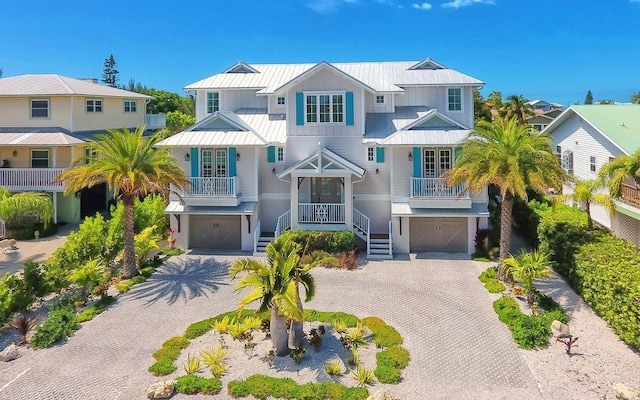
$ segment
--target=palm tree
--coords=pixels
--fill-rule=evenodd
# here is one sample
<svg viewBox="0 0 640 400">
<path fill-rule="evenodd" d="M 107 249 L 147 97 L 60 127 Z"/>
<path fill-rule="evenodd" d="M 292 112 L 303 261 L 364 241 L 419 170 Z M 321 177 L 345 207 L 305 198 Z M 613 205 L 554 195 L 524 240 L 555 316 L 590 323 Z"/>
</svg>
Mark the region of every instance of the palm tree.
<svg viewBox="0 0 640 400">
<path fill-rule="evenodd" d="M 529 306 L 533 306 L 535 289 L 533 282 L 535 278 L 549 277 L 551 273 L 549 269 L 549 262 L 545 254 L 537 251 L 531 252 L 523 252 L 517 257 L 511 256 L 504 261 L 506 275 L 512 275 L 517 280 L 521 282 L 521 285 L 527 294 L 527 301 Z"/>
<path fill-rule="evenodd" d="M 572 181 L 574 184 L 574 192 L 571 194 L 563 194 L 554 198 L 554 207 L 557 202 L 564 202 L 568 200 L 585 205 L 585 212 L 587 213 L 588 223 L 588 228 L 593 230 L 593 223 L 591 215 L 591 204 L 594 203 L 602 205 L 608 210 L 610 214 L 613 214 L 615 210 L 615 206 L 611 197 L 603 193 L 596 193 L 599 189 L 603 188 L 604 184 L 603 180 L 581 180 L 573 177 Z"/>
<path fill-rule="evenodd" d="M 294 246 L 289 244 L 285 251 L 279 251 L 272 241 L 266 248 L 267 256 L 267 263 L 260 262 L 249 258 L 243 258 L 239 259 L 231 265 L 229 272 L 231 280 L 235 279 L 238 274 L 242 272 L 246 273 L 237 283 L 234 291 L 237 293 L 247 288 L 253 288 L 240 301 L 238 310 L 239 314 L 248 305 L 255 302 L 259 302 L 259 311 L 271 310 L 270 329 L 271 339 L 277 356 L 286 356 L 289 352 L 286 319 L 287 317 L 298 320 L 302 320 L 302 316 L 297 303 L 298 295 L 296 282 L 293 278 L 293 270 L 299 265 L 300 257 L 297 251 L 290 251 Z"/>
<path fill-rule="evenodd" d="M 622 189 L 624 181 L 635 180 L 636 187 L 640 186 L 640 149 L 630 155 L 622 155 L 615 158 L 604 165 L 601 169 L 599 174 L 601 179 L 605 181 L 609 190 L 610 196 L 614 198 L 622 198 Z"/>
<path fill-rule="evenodd" d="M 511 239 L 512 209 L 515 195 L 527 199 L 526 188 L 529 187 L 540 193 L 546 193 L 550 187 L 558 187 L 563 181 L 565 175 L 556 156 L 552 152 L 550 144 L 552 140 L 548 134 L 531 134 L 532 126 L 519 126 L 515 118 L 511 119 L 496 118 L 493 123 L 481 121 L 462 143 L 462 150 L 456 161 L 456 166 L 447 174 L 450 184 L 455 185 L 465 182 L 469 191 L 480 192 L 488 185 L 495 185 L 499 187 L 502 201 L 501 208 L 500 257 L 500 262 L 508 257 Z M 499 277 L 504 280 L 504 270 L 500 268 Z"/>
<path fill-rule="evenodd" d="M 84 265 L 73 270 L 69 276 L 70 281 L 81 287 L 81 301 L 86 304 L 89 289 L 100 284 L 106 280 L 108 275 L 105 270 L 104 266 L 97 260 L 91 260 Z"/>
<path fill-rule="evenodd" d="M 88 145 L 97 150 L 98 158 L 87 156 L 74 161 L 72 168 L 62 173 L 58 179 L 65 184 L 65 195 L 97 184 L 106 183 L 108 188 L 122 198 L 124 210 L 124 265 L 122 277 L 129 278 L 139 273 L 136 266 L 134 239 L 134 199 L 154 192 L 166 192 L 171 184 L 177 189 L 184 189 L 190 183 L 177 161 L 164 149 L 153 148 L 161 138 L 157 133 L 147 139 L 143 138 L 145 127 L 141 126 L 131 133 L 126 127 L 122 130 L 109 130 L 107 134 L 98 135 L 96 140 Z"/>
<path fill-rule="evenodd" d="M 533 115 L 533 107 L 528 102 L 522 95 L 510 95 L 507 99 L 502 106 L 500 110 L 500 115 L 507 119 L 511 119 L 516 118 L 519 126 L 525 126 L 526 118 Z"/>
<path fill-rule="evenodd" d="M 36 222 L 43 223 L 46 227 L 53 218 L 54 214 L 53 204 L 51 199 L 46 193 L 30 192 L 22 192 L 13 194 L 3 187 L 0 187 L 0 218 L 11 224 L 13 219 L 18 219 L 22 216 Z"/>
<path fill-rule="evenodd" d="M 631 99 L 631 103 L 636 104 L 640 104 L 640 92 L 636 92 L 632 95 Z"/>
</svg>

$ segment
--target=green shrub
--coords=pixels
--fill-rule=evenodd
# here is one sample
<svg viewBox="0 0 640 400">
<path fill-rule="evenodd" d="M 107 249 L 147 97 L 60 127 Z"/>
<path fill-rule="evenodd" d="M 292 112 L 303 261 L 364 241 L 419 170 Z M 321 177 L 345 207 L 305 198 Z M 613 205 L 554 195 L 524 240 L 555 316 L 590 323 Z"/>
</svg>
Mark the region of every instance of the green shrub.
<svg viewBox="0 0 640 400">
<path fill-rule="evenodd" d="M 45 227 L 45 224 L 41 222 L 27 222 L 27 226 L 11 226 L 9 221 L 7 221 L 6 232 L 6 236 L 18 240 L 29 240 L 34 239 L 34 234 L 36 230 L 39 232 L 39 237 L 43 238 L 51 236 L 57 233 L 60 226 L 51 220 Z"/>
<path fill-rule="evenodd" d="M 78 315 L 77 320 L 79 323 L 89 321 L 93 319 L 93 318 L 101 313 L 110 305 L 116 302 L 116 298 L 111 296 L 107 296 L 102 298 L 92 305 L 83 311 Z"/>
<path fill-rule="evenodd" d="M 394 327 L 388 325 L 383 321 L 376 317 L 367 317 L 362 320 L 362 323 L 372 331 L 374 344 L 378 347 L 388 347 L 396 345 L 401 345 L 403 341 L 402 337 Z"/>
<path fill-rule="evenodd" d="M 220 392 L 222 385 L 220 379 L 214 377 L 209 379 L 194 375 L 178 376 L 175 388 L 178 393 L 189 394 L 195 394 L 199 393 L 212 395 Z"/>
<path fill-rule="evenodd" d="M 228 393 L 235 398 L 253 396 L 259 399 L 265 399 L 270 396 L 274 398 L 315 400 L 327 399 L 336 400 L 365 400 L 369 395 L 367 388 L 347 387 L 341 384 L 334 382 L 312 383 L 298 384 L 290 378 L 275 378 L 263 375 L 253 375 L 244 380 L 235 380 L 228 383 Z"/>
<path fill-rule="evenodd" d="M 314 321 L 331 324 L 335 320 L 341 320 L 345 323 L 347 327 L 355 327 L 359 321 L 359 319 L 353 315 L 341 312 L 327 312 L 312 310 L 305 309 L 303 314 L 305 321 Z"/>
<path fill-rule="evenodd" d="M 177 256 L 185 253 L 185 251 L 179 248 L 166 248 L 160 250 L 159 254 L 167 256 Z"/>
<path fill-rule="evenodd" d="M 497 278 L 497 267 L 490 267 L 481 273 L 478 279 L 483 282 L 486 289 L 491 293 L 498 293 L 503 292 L 506 288 Z"/>
<path fill-rule="evenodd" d="M 402 369 L 406 368 L 410 360 L 409 352 L 404 348 L 397 346 L 393 346 L 376 354 L 377 364 L 374 374 L 380 383 L 396 384 L 400 382 Z"/>
<path fill-rule="evenodd" d="M 12 275 L 7 272 L 0 280 L 0 323 L 6 322 L 13 313 L 15 300 L 13 292 L 13 286 L 15 285 L 15 281 L 18 279 L 16 276 Z"/>
<path fill-rule="evenodd" d="M 189 325 L 185 333 L 185 337 L 189 339 L 194 339 L 198 337 L 203 335 L 212 329 L 212 325 L 215 318 L 210 318 L 205 320 L 193 323 Z"/>
<path fill-rule="evenodd" d="M 484 285 L 488 292 L 491 293 L 499 293 L 503 292 L 506 288 L 504 284 L 503 284 L 497 280 L 496 280 L 489 282 Z"/>
<path fill-rule="evenodd" d="M 41 297 L 48 293 L 48 288 L 43 276 L 42 271 L 40 266 L 41 265 L 29 258 L 24 262 L 23 277 L 26 286 L 31 293 L 33 293 L 34 297 Z"/>
<path fill-rule="evenodd" d="M 176 371 L 177 369 L 172 360 L 167 358 L 163 358 L 151 365 L 148 370 L 150 372 L 156 376 L 163 376 L 168 375 Z"/>
<path fill-rule="evenodd" d="M 535 315 L 527 315 L 522 312 L 517 302 L 512 297 L 504 296 L 492 303 L 496 312 L 500 320 L 507 325 L 512 333 L 514 340 L 519 347 L 526 349 L 534 349 L 546 346 L 551 333 L 550 326 L 554 319 L 558 319 L 562 321 L 566 321 L 566 316 L 562 310 L 555 310 L 548 312 L 541 312 Z"/>
<path fill-rule="evenodd" d="M 333 254 L 340 254 L 352 250 L 355 243 L 355 234 L 350 231 L 337 231 L 335 232 L 329 231 L 290 230 L 283 233 L 289 239 L 301 245 L 304 250 L 308 253 L 315 251 L 324 251 Z"/>
<path fill-rule="evenodd" d="M 34 335 L 31 340 L 31 346 L 34 348 L 44 348 L 49 347 L 57 342 L 62 340 L 73 334 L 79 327 L 75 312 L 71 307 L 65 307 L 64 308 L 52 309 L 49 314 L 48 319 L 42 324 L 37 327 Z"/>
<path fill-rule="evenodd" d="M 146 282 L 147 278 L 145 276 L 141 275 L 136 275 L 138 276 L 135 276 L 130 279 L 126 279 L 122 280 L 116 284 L 116 289 L 117 289 L 119 293 L 124 293 L 131 289 L 130 288 L 130 287 L 136 284 L 138 284 Z"/>
</svg>

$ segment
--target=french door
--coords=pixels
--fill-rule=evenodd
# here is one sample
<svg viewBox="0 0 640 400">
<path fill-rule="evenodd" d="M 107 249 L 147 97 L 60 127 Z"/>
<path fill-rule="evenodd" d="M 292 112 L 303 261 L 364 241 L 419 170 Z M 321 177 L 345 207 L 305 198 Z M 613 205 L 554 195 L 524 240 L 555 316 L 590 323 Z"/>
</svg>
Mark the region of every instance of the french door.
<svg viewBox="0 0 640 400">
<path fill-rule="evenodd" d="M 204 149 L 202 152 L 202 177 L 228 177 L 227 160 L 227 153 L 226 149 Z"/>
<path fill-rule="evenodd" d="M 452 149 L 424 149 L 424 155 L 423 157 L 424 163 L 423 178 L 437 178 L 441 176 L 452 168 Z"/>
</svg>

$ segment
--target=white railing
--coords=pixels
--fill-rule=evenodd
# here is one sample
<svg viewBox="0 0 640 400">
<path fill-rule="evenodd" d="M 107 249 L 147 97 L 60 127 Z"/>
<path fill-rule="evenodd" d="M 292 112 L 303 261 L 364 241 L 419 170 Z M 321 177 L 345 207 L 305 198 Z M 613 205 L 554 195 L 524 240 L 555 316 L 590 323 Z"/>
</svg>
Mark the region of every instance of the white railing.
<svg viewBox="0 0 640 400">
<path fill-rule="evenodd" d="M 257 251 L 258 242 L 260 237 L 261 231 L 261 224 L 260 220 L 258 220 L 255 227 L 254 232 L 254 239 L 253 252 L 256 253 Z"/>
<path fill-rule="evenodd" d="M 318 223 L 322 224 L 329 223 L 345 223 L 345 205 L 340 203 L 300 203 L 298 206 L 298 221 L 301 223 Z"/>
<path fill-rule="evenodd" d="M 162 129 L 166 127 L 166 115 L 164 114 L 146 114 L 145 117 L 146 128 L 149 129 Z"/>
<path fill-rule="evenodd" d="M 277 239 L 282 233 L 283 232 L 291 228 L 291 211 L 289 210 L 285 212 L 285 213 L 278 217 L 276 228 L 274 232 L 274 238 Z"/>
<path fill-rule="evenodd" d="M 444 178 L 418 178 L 412 177 L 410 180 L 410 196 L 413 197 L 440 198 L 453 198 L 458 197 L 464 190 L 466 186 L 462 183 L 454 186 L 449 186 Z M 461 196 L 467 198 L 468 195 Z"/>
<path fill-rule="evenodd" d="M 191 184 L 187 189 L 183 191 L 183 196 L 237 196 L 239 192 L 237 186 L 236 177 L 189 177 Z"/>
<path fill-rule="evenodd" d="M 388 232 L 389 244 L 389 256 L 392 256 L 393 254 L 393 249 L 392 251 L 393 246 L 392 233 L 392 222 L 390 219 L 389 224 Z"/>
<path fill-rule="evenodd" d="M 56 178 L 67 168 L 0 168 L 0 186 L 4 187 L 10 190 L 62 190 L 64 185 L 60 182 L 56 182 Z"/>
<path fill-rule="evenodd" d="M 367 254 L 370 255 L 370 219 L 365 215 L 358 210 L 353 207 L 353 227 L 361 232 L 363 238 L 366 242 L 367 248 Z"/>
</svg>

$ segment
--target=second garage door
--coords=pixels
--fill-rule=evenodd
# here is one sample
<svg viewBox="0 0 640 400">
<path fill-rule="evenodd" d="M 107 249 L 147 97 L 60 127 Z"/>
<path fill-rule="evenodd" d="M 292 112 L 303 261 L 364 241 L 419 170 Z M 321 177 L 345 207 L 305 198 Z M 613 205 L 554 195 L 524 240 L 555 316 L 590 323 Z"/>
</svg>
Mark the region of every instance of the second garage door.
<svg viewBox="0 0 640 400">
<path fill-rule="evenodd" d="M 466 253 L 468 250 L 467 218 L 410 218 L 410 252 L 462 252 Z"/>
<path fill-rule="evenodd" d="M 241 249 L 241 223 L 240 216 L 190 216 L 190 233 L 189 248 L 228 249 Z"/>
</svg>

